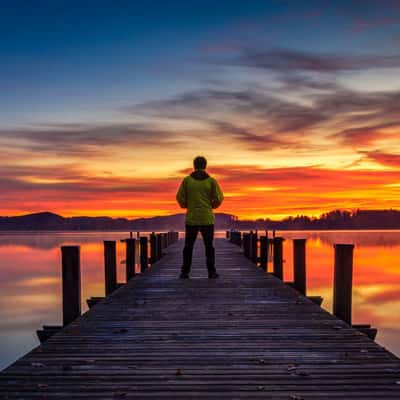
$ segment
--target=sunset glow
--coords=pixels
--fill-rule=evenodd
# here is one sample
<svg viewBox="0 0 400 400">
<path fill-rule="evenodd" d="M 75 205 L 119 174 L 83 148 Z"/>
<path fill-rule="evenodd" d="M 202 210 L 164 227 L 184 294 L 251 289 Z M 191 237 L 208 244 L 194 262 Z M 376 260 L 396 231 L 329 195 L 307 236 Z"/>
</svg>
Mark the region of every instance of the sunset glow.
<svg viewBox="0 0 400 400">
<path fill-rule="evenodd" d="M 400 44 L 399 3 L 394 1 L 370 2 L 297 2 L 289 8 L 281 1 L 251 2 L 245 9 L 235 4 L 213 6 L 213 17 L 206 3 L 197 8 L 161 4 L 154 11 L 127 1 L 124 7 L 111 9 L 100 2 L 95 10 L 54 9 L 49 1 L 46 14 L 28 5 L 18 8 L 7 6 L 0 18 L 0 50 L 7 61 L 0 66 L 0 143 L 3 151 L 0 160 L 0 215 L 5 216 L 50 211 L 66 216 L 148 217 L 182 212 L 175 201 L 175 194 L 181 180 L 190 170 L 193 158 L 200 154 L 208 157 L 210 174 L 218 178 L 227 198 L 219 211 L 245 218 L 278 218 L 301 214 L 316 216 L 334 209 L 377 209 L 400 208 Z M 147 16 L 154 26 L 141 23 Z"/>
</svg>

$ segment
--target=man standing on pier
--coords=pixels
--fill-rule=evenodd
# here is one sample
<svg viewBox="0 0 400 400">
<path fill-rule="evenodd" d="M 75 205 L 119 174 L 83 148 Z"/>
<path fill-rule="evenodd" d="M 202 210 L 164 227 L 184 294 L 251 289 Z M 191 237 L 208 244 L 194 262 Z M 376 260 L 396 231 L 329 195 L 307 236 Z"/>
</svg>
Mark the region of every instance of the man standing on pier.
<svg viewBox="0 0 400 400">
<path fill-rule="evenodd" d="M 181 207 L 187 209 L 185 224 L 185 244 L 183 252 L 183 261 L 182 270 L 180 276 L 181 279 L 188 279 L 191 267 L 193 248 L 199 230 L 202 235 L 206 253 L 206 260 L 208 272 L 208 277 L 211 279 L 219 278 L 215 266 L 215 251 L 213 246 L 214 232 L 214 215 L 212 210 L 218 208 L 221 204 L 223 200 L 223 194 L 216 180 L 205 171 L 207 164 L 205 157 L 199 156 L 194 159 L 194 171 L 183 179 L 176 196 L 177 201 Z"/>
</svg>

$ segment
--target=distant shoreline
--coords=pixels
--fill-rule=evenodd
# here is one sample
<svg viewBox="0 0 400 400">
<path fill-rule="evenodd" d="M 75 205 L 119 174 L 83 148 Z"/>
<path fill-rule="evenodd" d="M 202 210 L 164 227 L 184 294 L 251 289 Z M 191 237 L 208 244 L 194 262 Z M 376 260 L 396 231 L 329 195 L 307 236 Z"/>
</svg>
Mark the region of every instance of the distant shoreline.
<svg viewBox="0 0 400 400">
<path fill-rule="evenodd" d="M 215 230 L 251 230 L 306 231 L 359 230 L 400 230 L 400 211 L 390 209 L 388 210 L 358 210 L 353 212 L 342 210 L 337 210 L 324 214 L 317 218 L 300 215 L 293 217 L 289 217 L 279 221 L 268 219 L 246 220 L 240 220 L 233 214 L 215 213 Z M 108 232 L 168 231 L 167 230 L 183 231 L 185 226 L 185 217 L 183 213 L 173 215 L 134 219 L 104 217 L 65 217 L 49 212 L 38 213 L 12 217 L 0 217 L 0 231 L 23 231 L 30 232 L 37 231 L 42 232 L 46 231 L 53 232 L 61 231 L 78 232 Z"/>
</svg>

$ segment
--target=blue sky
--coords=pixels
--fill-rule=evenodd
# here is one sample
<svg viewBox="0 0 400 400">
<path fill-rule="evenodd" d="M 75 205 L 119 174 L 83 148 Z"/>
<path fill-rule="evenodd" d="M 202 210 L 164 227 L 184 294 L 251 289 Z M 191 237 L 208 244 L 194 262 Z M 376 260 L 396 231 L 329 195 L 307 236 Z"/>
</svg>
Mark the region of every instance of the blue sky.
<svg viewBox="0 0 400 400">
<path fill-rule="evenodd" d="M 236 1 L 211 2 L 207 1 L 164 2 L 104 1 L 72 2 L 55 1 L 4 2 L 0 19 L 0 49 L 2 61 L 0 68 L 0 87 L 1 121 L 8 124 L 18 124 L 33 121 L 67 119 L 92 120 L 107 112 L 111 116 L 120 105 L 167 97 L 191 87 L 199 86 L 212 79 L 219 79 L 227 73 L 208 63 L 206 48 L 217 49 L 228 45 L 237 46 L 244 44 L 254 46 L 305 49 L 309 51 L 350 53 L 355 52 L 391 53 L 396 50 L 399 28 L 393 22 L 397 16 L 392 13 L 395 2 L 388 2 L 387 7 L 377 6 L 377 2 L 353 1 L 254 1 L 250 2 Z"/>
</svg>

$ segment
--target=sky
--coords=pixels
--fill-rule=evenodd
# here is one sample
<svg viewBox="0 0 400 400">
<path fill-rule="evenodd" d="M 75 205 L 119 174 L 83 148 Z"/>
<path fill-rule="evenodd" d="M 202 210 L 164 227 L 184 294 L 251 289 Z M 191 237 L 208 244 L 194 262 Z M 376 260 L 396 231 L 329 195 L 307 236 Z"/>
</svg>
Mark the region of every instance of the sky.
<svg viewBox="0 0 400 400">
<path fill-rule="evenodd" d="M 208 172 L 218 180 L 225 194 L 225 201 L 219 210 L 243 218 L 283 218 L 290 215 L 318 216 L 334 209 L 400 209 L 400 4 L 398 0 L 238 1 L 98 1 L 27 1 L 1 2 L 0 29 L 0 215 L 20 215 L 33 212 L 52 211 L 65 216 L 87 215 L 137 218 L 182 212 L 175 200 L 175 193 L 183 177 L 191 171 L 193 158 L 201 154 L 208 159 Z"/>
</svg>

